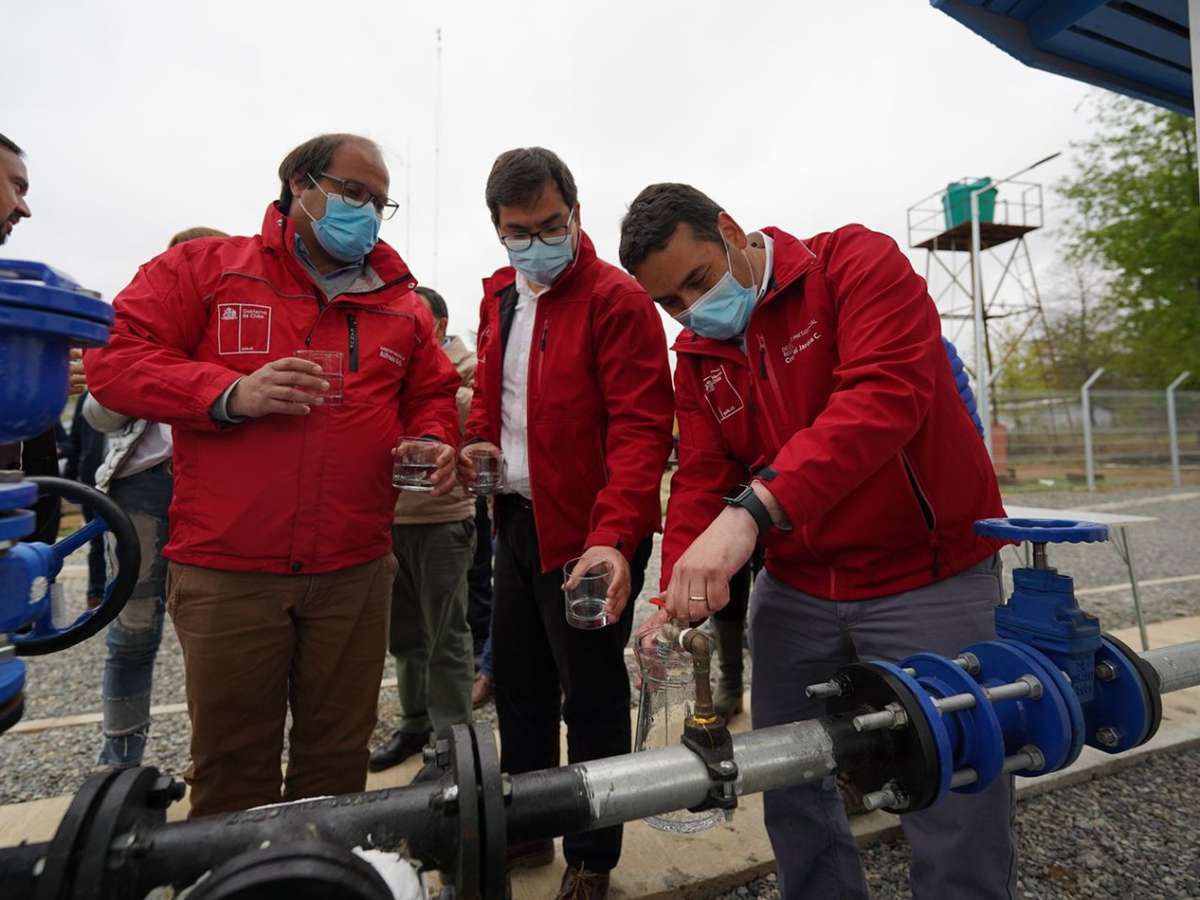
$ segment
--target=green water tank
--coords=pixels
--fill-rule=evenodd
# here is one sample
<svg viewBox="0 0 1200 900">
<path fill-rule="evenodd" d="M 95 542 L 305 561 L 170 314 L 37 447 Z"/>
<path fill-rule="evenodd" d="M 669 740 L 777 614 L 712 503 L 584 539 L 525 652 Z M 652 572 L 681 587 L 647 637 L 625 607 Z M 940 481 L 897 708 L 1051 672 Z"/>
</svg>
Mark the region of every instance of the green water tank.
<svg viewBox="0 0 1200 900">
<path fill-rule="evenodd" d="M 972 192 L 984 187 L 991 182 L 990 177 L 971 182 L 958 182 L 949 184 L 942 200 L 947 230 L 970 221 L 970 196 Z M 993 188 L 980 192 L 978 200 L 980 222 L 987 223 L 993 222 L 997 190 Z"/>
</svg>

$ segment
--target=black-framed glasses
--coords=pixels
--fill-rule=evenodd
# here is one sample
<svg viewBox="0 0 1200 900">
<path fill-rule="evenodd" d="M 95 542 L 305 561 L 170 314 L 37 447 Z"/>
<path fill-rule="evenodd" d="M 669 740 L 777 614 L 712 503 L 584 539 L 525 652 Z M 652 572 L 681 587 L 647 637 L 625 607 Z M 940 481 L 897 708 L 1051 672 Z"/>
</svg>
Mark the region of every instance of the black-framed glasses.
<svg viewBox="0 0 1200 900">
<path fill-rule="evenodd" d="M 565 224 L 546 228 L 536 232 L 513 235 L 500 235 L 500 241 L 507 249 L 520 252 L 529 249 L 532 244 L 534 237 L 547 246 L 557 246 L 562 244 L 570 237 L 570 226 L 573 220 L 574 210 L 572 210 L 569 215 Z"/>
<path fill-rule="evenodd" d="M 360 208 L 371 202 L 382 220 L 390 220 L 398 210 L 399 204 L 386 197 L 377 197 L 364 185 L 356 181 L 345 179 L 323 171 L 318 177 L 330 180 L 337 183 L 341 189 L 339 193 L 347 204 L 354 208 Z"/>
</svg>

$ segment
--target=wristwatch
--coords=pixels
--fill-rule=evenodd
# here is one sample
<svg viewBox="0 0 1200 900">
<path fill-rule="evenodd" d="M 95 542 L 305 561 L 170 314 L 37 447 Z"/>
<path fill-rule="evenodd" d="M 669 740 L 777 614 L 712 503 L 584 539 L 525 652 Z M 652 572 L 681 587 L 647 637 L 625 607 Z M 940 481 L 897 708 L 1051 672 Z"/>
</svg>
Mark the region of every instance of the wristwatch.
<svg viewBox="0 0 1200 900">
<path fill-rule="evenodd" d="M 763 535 L 774 526 L 770 514 L 765 505 L 749 485 L 739 485 L 722 498 L 727 505 L 744 509 L 751 514 L 755 522 L 759 535 Z"/>
</svg>

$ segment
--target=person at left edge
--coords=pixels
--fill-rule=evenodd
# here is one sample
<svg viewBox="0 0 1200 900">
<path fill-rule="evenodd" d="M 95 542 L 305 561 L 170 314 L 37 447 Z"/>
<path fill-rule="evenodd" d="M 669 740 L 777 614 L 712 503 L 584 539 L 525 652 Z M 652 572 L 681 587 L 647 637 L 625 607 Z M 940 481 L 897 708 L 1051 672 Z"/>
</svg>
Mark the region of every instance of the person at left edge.
<svg viewBox="0 0 1200 900">
<path fill-rule="evenodd" d="M 192 758 L 187 774 L 194 816 L 363 788 L 387 641 L 387 613 L 395 567 L 389 532 L 396 493 L 391 484 L 392 448 L 401 432 L 431 436 L 449 445 L 457 442 L 456 390 L 461 379 L 436 342 L 430 313 L 413 292 L 417 282 L 395 250 L 377 239 L 380 221 L 396 208 L 388 198 L 389 176 L 378 146 L 363 137 L 333 133 L 312 138 L 289 153 L 280 165 L 281 198 L 267 208 L 260 235 L 186 242 L 149 261 L 115 300 L 116 320 L 109 344 L 84 356 L 89 383 L 99 403 L 117 413 L 169 424 L 174 436 L 174 494 L 170 511 L 167 606 L 184 653 Z M 343 352 L 345 403 L 324 406 L 320 367 L 291 355 L 298 347 Z M 447 445 L 434 475 L 435 493 L 446 493 L 454 483 L 454 453 Z M 281 782 L 280 761 L 285 717 L 292 714 L 287 771 Z"/>
<path fill-rule="evenodd" d="M 33 216 L 28 199 L 30 182 L 22 148 L 4 135 L 0 133 L 0 245 L 4 244 L 21 220 Z M 51 428 L 41 434 L 22 443 L 0 444 L 0 469 L 19 469 L 29 476 L 58 476 L 59 469 L 55 429 Z M 36 528 L 24 541 L 54 543 L 58 534 L 61 504 L 59 497 L 42 494 L 34 506 L 36 517 Z M 81 392 L 75 390 L 75 357 L 79 351 L 72 348 L 71 395 Z"/>
</svg>

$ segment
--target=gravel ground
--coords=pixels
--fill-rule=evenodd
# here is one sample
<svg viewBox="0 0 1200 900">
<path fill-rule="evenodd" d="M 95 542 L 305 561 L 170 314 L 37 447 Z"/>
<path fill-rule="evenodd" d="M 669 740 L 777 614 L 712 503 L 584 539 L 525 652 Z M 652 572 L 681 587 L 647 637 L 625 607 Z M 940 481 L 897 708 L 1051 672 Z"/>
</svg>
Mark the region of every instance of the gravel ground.
<svg viewBox="0 0 1200 900">
<path fill-rule="evenodd" d="M 1018 804 L 1019 861 L 1018 866 L 1018 897 L 1022 900 L 1089 900 L 1101 897 L 1123 897 L 1132 900 L 1194 900 L 1200 896 L 1200 843 L 1197 839 L 1192 813 L 1200 801 L 1200 749 L 1159 755 L 1120 774 L 1062 789 Z M 892 843 L 874 845 L 861 853 L 872 897 L 876 900 L 900 900 L 908 897 L 909 847 L 903 838 Z M 719 896 L 720 900 L 775 899 L 780 897 L 777 880 L 772 873 Z"/>
<path fill-rule="evenodd" d="M 1157 809 L 1168 820 L 1200 782 L 1200 754 L 1161 758 L 1129 772 L 1023 804 L 1023 887 L 1028 897 L 1085 897 L 1120 891 L 1135 897 L 1200 897 L 1200 873 L 1193 839 L 1182 849 L 1172 843 L 1189 832 L 1182 822 L 1177 830 L 1146 812 Z M 1020 493 L 1012 503 L 1063 508 L 1147 501 L 1110 510 L 1157 517 L 1159 521 L 1130 529 L 1140 580 L 1200 574 L 1200 557 L 1195 548 L 1195 535 L 1200 532 L 1200 497 L 1173 502 L 1167 489 L 1089 495 L 1082 492 Z M 0 736 L 0 804 L 73 792 L 92 770 L 101 737 L 98 724 Z M 28 660 L 27 719 L 98 711 L 104 641 L 94 639 L 66 652 Z M 1051 563 L 1075 578 L 1078 589 L 1123 584 L 1127 578 L 1124 564 L 1111 547 L 1071 545 L 1050 548 Z M 178 714 L 156 718 L 145 762 L 177 775 L 187 766 L 187 716 Z M 1200 580 L 1145 588 L 1141 592 L 1148 622 L 1200 613 Z M 906 850 L 901 844 L 869 849 L 865 860 L 879 897 L 904 896 Z M 178 643 L 168 621 L 155 675 L 154 705 L 184 702 L 182 664 Z M 1116 592 L 1081 597 L 1082 606 L 1101 617 L 1106 629 L 1133 625 L 1131 597 L 1126 587 Z M 68 597 L 82 603 L 85 572 L 83 552 L 72 558 L 61 579 Z M 1114 823 L 1098 827 L 1095 844 L 1074 853 L 1082 825 L 1063 826 L 1063 810 L 1084 809 L 1078 818 L 1090 830 L 1092 820 Z M 382 690 L 376 743 L 389 736 L 397 717 L 395 690 Z M 653 609 L 645 601 L 658 586 L 659 558 L 656 551 L 646 573 L 646 588 L 638 602 L 634 621 L 641 622 Z M 1132 867 L 1137 876 L 1154 882 L 1145 888 L 1119 882 L 1122 860 L 1143 860 Z M 1154 860 L 1171 861 L 1171 869 L 1160 877 Z M 481 720 L 494 721 L 491 704 L 478 712 Z M 1099 802 L 1106 804 L 1104 817 L 1091 815 Z M 770 890 L 770 881 L 762 878 L 754 889 Z M 1006 567 L 1016 563 L 1015 555 L 1005 553 Z M 1118 840 L 1121 827 L 1133 830 Z M 1140 798 L 1136 808 L 1125 801 Z M 1079 795 L 1075 804 L 1064 800 Z"/>
</svg>

